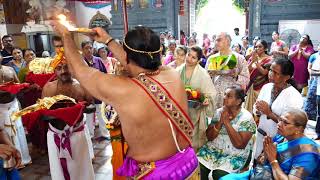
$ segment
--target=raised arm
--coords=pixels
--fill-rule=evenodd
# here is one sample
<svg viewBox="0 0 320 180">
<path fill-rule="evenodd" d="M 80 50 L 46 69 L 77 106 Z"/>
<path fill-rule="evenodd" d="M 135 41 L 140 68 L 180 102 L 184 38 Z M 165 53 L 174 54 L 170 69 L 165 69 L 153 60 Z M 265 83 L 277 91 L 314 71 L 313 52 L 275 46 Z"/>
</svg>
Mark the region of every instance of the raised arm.
<svg viewBox="0 0 320 180">
<path fill-rule="evenodd" d="M 68 62 L 69 67 L 71 67 L 74 76 L 80 83 L 84 88 L 87 91 L 93 96 L 98 99 L 107 103 L 110 103 L 112 98 L 117 96 L 121 89 L 125 87 L 124 85 L 127 80 L 125 78 L 119 77 L 112 75 L 105 74 L 96 69 L 87 66 L 87 65 L 83 60 L 82 62 L 82 57 L 78 51 L 76 46 L 69 31 L 63 26 L 57 22 L 51 22 L 57 32 L 61 35 L 64 43 L 65 55 Z M 115 54 L 118 58 L 123 60 L 125 56 L 122 54 L 123 48 L 122 51 L 118 49 L 119 45 L 112 41 L 109 44 L 111 50 L 113 54 Z M 103 39 L 109 39 L 106 36 L 106 32 L 99 28 L 97 28 L 96 31 L 98 35 L 96 36 L 96 40 L 100 42 Z"/>
<path fill-rule="evenodd" d="M 289 54 L 288 55 L 289 59 L 290 59 L 298 54 L 299 50 L 299 47 L 298 47 L 294 49 L 294 48 L 293 46 L 290 50 Z"/>
<path fill-rule="evenodd" d="M 123 65 L 127 64 L 126 55 L 126 53 L 121 45 L 114 40 L 113 39 L 110 35 L 101 28 L 94 28 L 94 29 L 97 33 L 96 37 L 95 35 L 94 38 L 95 40 L 101 43 L 105 43 L 110 51 L 111 51 L 114 56 L 115 60 L 116 59 Z"/>
</svg>

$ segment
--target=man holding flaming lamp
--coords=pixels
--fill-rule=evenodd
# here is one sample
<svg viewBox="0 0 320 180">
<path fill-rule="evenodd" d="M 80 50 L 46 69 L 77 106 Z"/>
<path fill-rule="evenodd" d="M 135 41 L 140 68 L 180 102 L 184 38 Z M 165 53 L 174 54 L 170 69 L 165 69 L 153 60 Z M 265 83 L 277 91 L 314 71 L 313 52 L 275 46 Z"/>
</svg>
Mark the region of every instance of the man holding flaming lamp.
<svg viewBox="0 0 320 180">
<path fill-rule="evenodd" d="M 160 55 L 161 49 L 159 36 L 149 28 L 142 27 L 138 27 L 128 32 L 123 42 L 123 47 L 112 39 L 113 38 L 101 28 L 95 28 L 94 39 L 99 42 L 105 43 L 114 55 L 120 62 L 128 73 L 129 77 L 111 75 L 103 73 L 96 69 L 88 67 L 84 61 L 80 61 L 81 57 L 72 38 L 70 31 L 64 26 L 58 22 L 51 22 L 55 29 L 62 37 L 64 43 L 65 55 L 69 66 L 72 70 L 74 76 L 83 86 L 88 92 L 98 99 L 113 106 L 118 113 L 121 124 L 124 137 L 128 144 L 129 148 L 123 166 L 118 169 L 117 175 L 141 179 L 174 179 L 199 178 L 198 171 L 198 161 L 194 151 L 191 146 L 193 129 L 193 125 L 187 114 L 187 99 L 183 84 L 180 79 L 179 74 L 172 69 L 161 67 Z"/>
</svg>

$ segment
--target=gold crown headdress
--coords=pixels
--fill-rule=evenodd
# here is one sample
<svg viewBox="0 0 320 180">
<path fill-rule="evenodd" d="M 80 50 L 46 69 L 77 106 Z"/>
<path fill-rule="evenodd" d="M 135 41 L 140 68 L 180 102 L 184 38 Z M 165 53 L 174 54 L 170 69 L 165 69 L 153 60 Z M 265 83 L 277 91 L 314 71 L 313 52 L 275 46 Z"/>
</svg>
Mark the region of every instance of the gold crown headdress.
<svg viewBox="0 0 320 180">
<path fill-rule="evenodd" d="M 159 50 L 155 51 L 145 51 L 137 50 L 132 48 L 126 44 L 125 39 L 123 41 L 124 46 L 127 46 L 125 47 L 132 51 L 138 53 L 144 54 L 148 54 L 152 60 L 153 58 L 152 54 L 160 53 L 162 50 L 162 46 L 160 46 Z"/>
</svg>

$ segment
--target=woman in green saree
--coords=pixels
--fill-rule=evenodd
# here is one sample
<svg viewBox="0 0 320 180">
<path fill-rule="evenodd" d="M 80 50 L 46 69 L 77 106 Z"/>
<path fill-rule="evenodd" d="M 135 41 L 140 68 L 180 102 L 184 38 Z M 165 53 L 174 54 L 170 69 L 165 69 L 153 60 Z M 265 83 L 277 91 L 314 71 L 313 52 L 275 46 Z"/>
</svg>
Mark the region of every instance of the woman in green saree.
<svg viewBox="0 0 320 180">
<path fill-rule="evenodd" d="M 183 64 L 176 69 L 180 74 L 180 76 L 186 87 L 192 87 L 192 88 L 200 91 L 205 97 L 204 102 L 198 107 L 189 107 L 189 115 L 192 120 L 194 125 L 193 144 L 192 144 L 195 151 L 197 151 L 206 141 L 206 136 L 205 132 L 207 128 L 208 123 L 206 117 L 212 117 L 215 110 L 214 105 L 215 98 L 216 92 L 215 88 L 209 75 L 206 70 L 199 65 L 202 55 L 202 49 L 197 46 L 192 46 L 189 51 L 186 58 L 186 63 Z"/>
</svg>

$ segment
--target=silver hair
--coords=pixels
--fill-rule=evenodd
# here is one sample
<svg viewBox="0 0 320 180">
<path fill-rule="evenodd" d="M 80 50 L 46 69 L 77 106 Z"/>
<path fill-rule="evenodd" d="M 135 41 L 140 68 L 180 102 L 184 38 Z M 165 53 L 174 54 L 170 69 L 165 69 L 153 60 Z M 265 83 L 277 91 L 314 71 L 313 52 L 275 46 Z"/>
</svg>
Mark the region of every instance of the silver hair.
<svg viewBox="0 0 320 180">
<path fill-rule="evenodd" d="M 293 116 L 293 120 L 295 125 L 304 127 L 305 128 L 307 124 L 308 120 L 308 118 L 306 112 L 300 109 L 296 108 L 292 108 L 288 109 L 285 113 L 286 114 L 291 114 L 289 115 Z"/>
<path fill-rule="evenodd" d="M 221 35 L 223 35 L 227 40 L 229 44 L 230 47 L 232 40 L 232 39 L 230 35 L 231 34 L 229 34 L 226 32 L 222 32 Z"/>
</svg>

